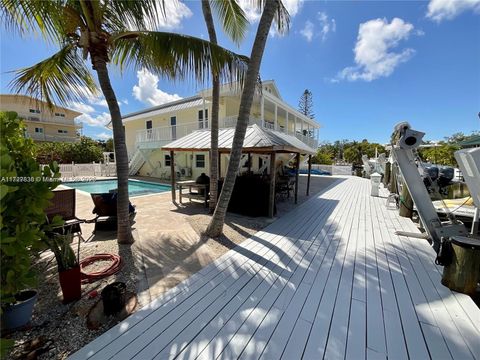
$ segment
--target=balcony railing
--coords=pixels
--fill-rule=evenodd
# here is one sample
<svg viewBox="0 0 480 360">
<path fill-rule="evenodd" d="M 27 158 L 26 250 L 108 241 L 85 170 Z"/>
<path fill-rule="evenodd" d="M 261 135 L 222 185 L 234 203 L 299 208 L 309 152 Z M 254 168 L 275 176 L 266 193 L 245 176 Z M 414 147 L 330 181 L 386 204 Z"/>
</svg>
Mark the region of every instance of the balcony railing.
<svg viewBox="0 0 480 360">
<path fill-rule="evenodd" d="M 40 114 L 19 114 L 19 117 L 28 121 L 41 122 L 45 123 L 58 124 L 69 125 L 71 126 L 82 127 L 82 123 L 76 123 L 71 119 L 56 117 L 45 117 Z"/>
<path fill-rule="evenodd" d="M 51 135 L 43 133 L 26 133 L 25 137 L 40 141 L 62 142 L 76 142 L 80 141 L 80 137 L 76 136 L 71 136 Z"/>
<path fill-rule="evenodd" d="M 136 142 L 137 146 L 148 145 L 149 144 L 156 143 L 155 145 L 163 146 L 169 142 L 173 141 L 187 135 L 196 130 L 209 128 L 209 123 L 205 121 L 203 122 L 198 121 L 191 123 L 146 129 L 137 130 L 136 137 Z M 312 137 L 304 135 L 298 131 L 287 130 L 282 127 L 280 127 L 276 130 L 296 137 L 304 143 L 315 149 L 318 145 L 318 141 Z M 219 127 L 224 128 L 235 127 L 237 120 L 237 116 L 230 116 L 219 119 Z M 249 125 L 256 124 L 261 127 L 263 122 L 257 118 L 251 117 L 249 121 Z M 275 130 L 275 123 L 265 122 L 263 125 L 266 129 Z"/>
</svg>

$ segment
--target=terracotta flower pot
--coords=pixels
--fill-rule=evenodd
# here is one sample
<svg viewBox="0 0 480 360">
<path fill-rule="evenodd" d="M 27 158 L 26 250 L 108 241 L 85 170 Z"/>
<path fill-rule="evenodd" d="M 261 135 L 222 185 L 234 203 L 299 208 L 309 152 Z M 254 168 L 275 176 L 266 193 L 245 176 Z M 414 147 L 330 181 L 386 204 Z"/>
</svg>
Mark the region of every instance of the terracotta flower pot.
<svg viewBox="0 0 480 360">
<path fill-rule="evenodd" d="M 59 278 L 63 296 L 63 303 L 68 303 L 77 300 L 81 299 L 81 280 L 80 265 L 75 267 L 64 271 L 59 272 Z"/>
</svg>

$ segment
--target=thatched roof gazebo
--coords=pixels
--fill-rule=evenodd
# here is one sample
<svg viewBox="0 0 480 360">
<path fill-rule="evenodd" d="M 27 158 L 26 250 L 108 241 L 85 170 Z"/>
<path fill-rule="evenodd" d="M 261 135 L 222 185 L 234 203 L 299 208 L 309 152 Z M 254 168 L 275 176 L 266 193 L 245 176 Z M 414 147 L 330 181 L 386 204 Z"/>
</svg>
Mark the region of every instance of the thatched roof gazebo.
<svg viewBox="0 0 480 360">
<path fill-rule="evenodd" d="M 297 203 L 298 189 L 298 174 L 300 159 L 300 155 L 308 155 L 308 161 L 309 167 L 307 185 L 307 195 L 309 194 L 310 180 L 311 157 L 316 151 L 294 136 L 286 134 L 280 131 L 276 131 L 262 128 L 257 125 L 252 125 L 247 127 L 242 153 L 250 155 L 253 154 L 259 154 L 270 155 L 270 184 L 269 207 L 269 215 L 273 218 L 275 190 L 275 155 L 278 153 L 292 153 L 296 154 L 296 162 L 295 203 Z M 211 134 L 209 129 L 195 131 L 162 147 L 163 151 L 170 151 L 170 156 L 173 160 L 175 152 L 198 151 L 211 151 Z M 235 128 L 224 128 L 219 130 L 219 153 L 222 154 L 230 153 L 234 136 Z M 172 201 L 176 202 L 175 189 L 175 169 L 174 161 L 171 161 L 171 168 Z"/>
</svg>

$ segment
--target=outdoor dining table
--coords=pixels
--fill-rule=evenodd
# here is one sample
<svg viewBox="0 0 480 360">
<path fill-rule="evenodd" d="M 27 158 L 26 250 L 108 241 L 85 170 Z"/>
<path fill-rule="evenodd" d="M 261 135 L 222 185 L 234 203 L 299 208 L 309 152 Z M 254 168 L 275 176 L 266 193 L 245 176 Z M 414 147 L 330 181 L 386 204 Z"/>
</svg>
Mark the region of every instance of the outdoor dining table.
<svg viewBox="0 0 480 360">
<path fill-rule="evenodd" d="M 208 193 L 207 189 L 210 184 L 199 184 L 194 180 L 187 180 L 183 181 L 176 181 L 176 185 L 179 191 L 179 202 L 182 203 L 182 196 L 185 195 L 191 200 L 192 198 L 196 199 L 200 199 L 205 201 L 205 206 L 208 207 Z M 188 187 L 189 191 L 188 194 L 182 194 L 182 189 Z M 198 193 L 193 193 L 191 189 L 195 189 Z M 202 195 L 201 192 L 202 188 L 204 190 Z"/>
</svg>

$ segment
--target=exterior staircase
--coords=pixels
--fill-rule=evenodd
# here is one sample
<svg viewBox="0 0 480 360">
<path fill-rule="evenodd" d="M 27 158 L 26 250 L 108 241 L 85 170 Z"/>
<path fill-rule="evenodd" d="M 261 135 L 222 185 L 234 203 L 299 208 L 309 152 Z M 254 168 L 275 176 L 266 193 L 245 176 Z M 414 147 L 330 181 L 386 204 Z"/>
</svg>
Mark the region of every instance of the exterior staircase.
<svg viewBox="0 0 480 360">
<path fill-rule="evenodd" d="M 137 148 L 130 161 L 129 162 L 129 175 L 136 175 L 142 166 L 144 165 L 145 161 L 144 155 L 142 154 L 140 149 Z"/>
</svg>

